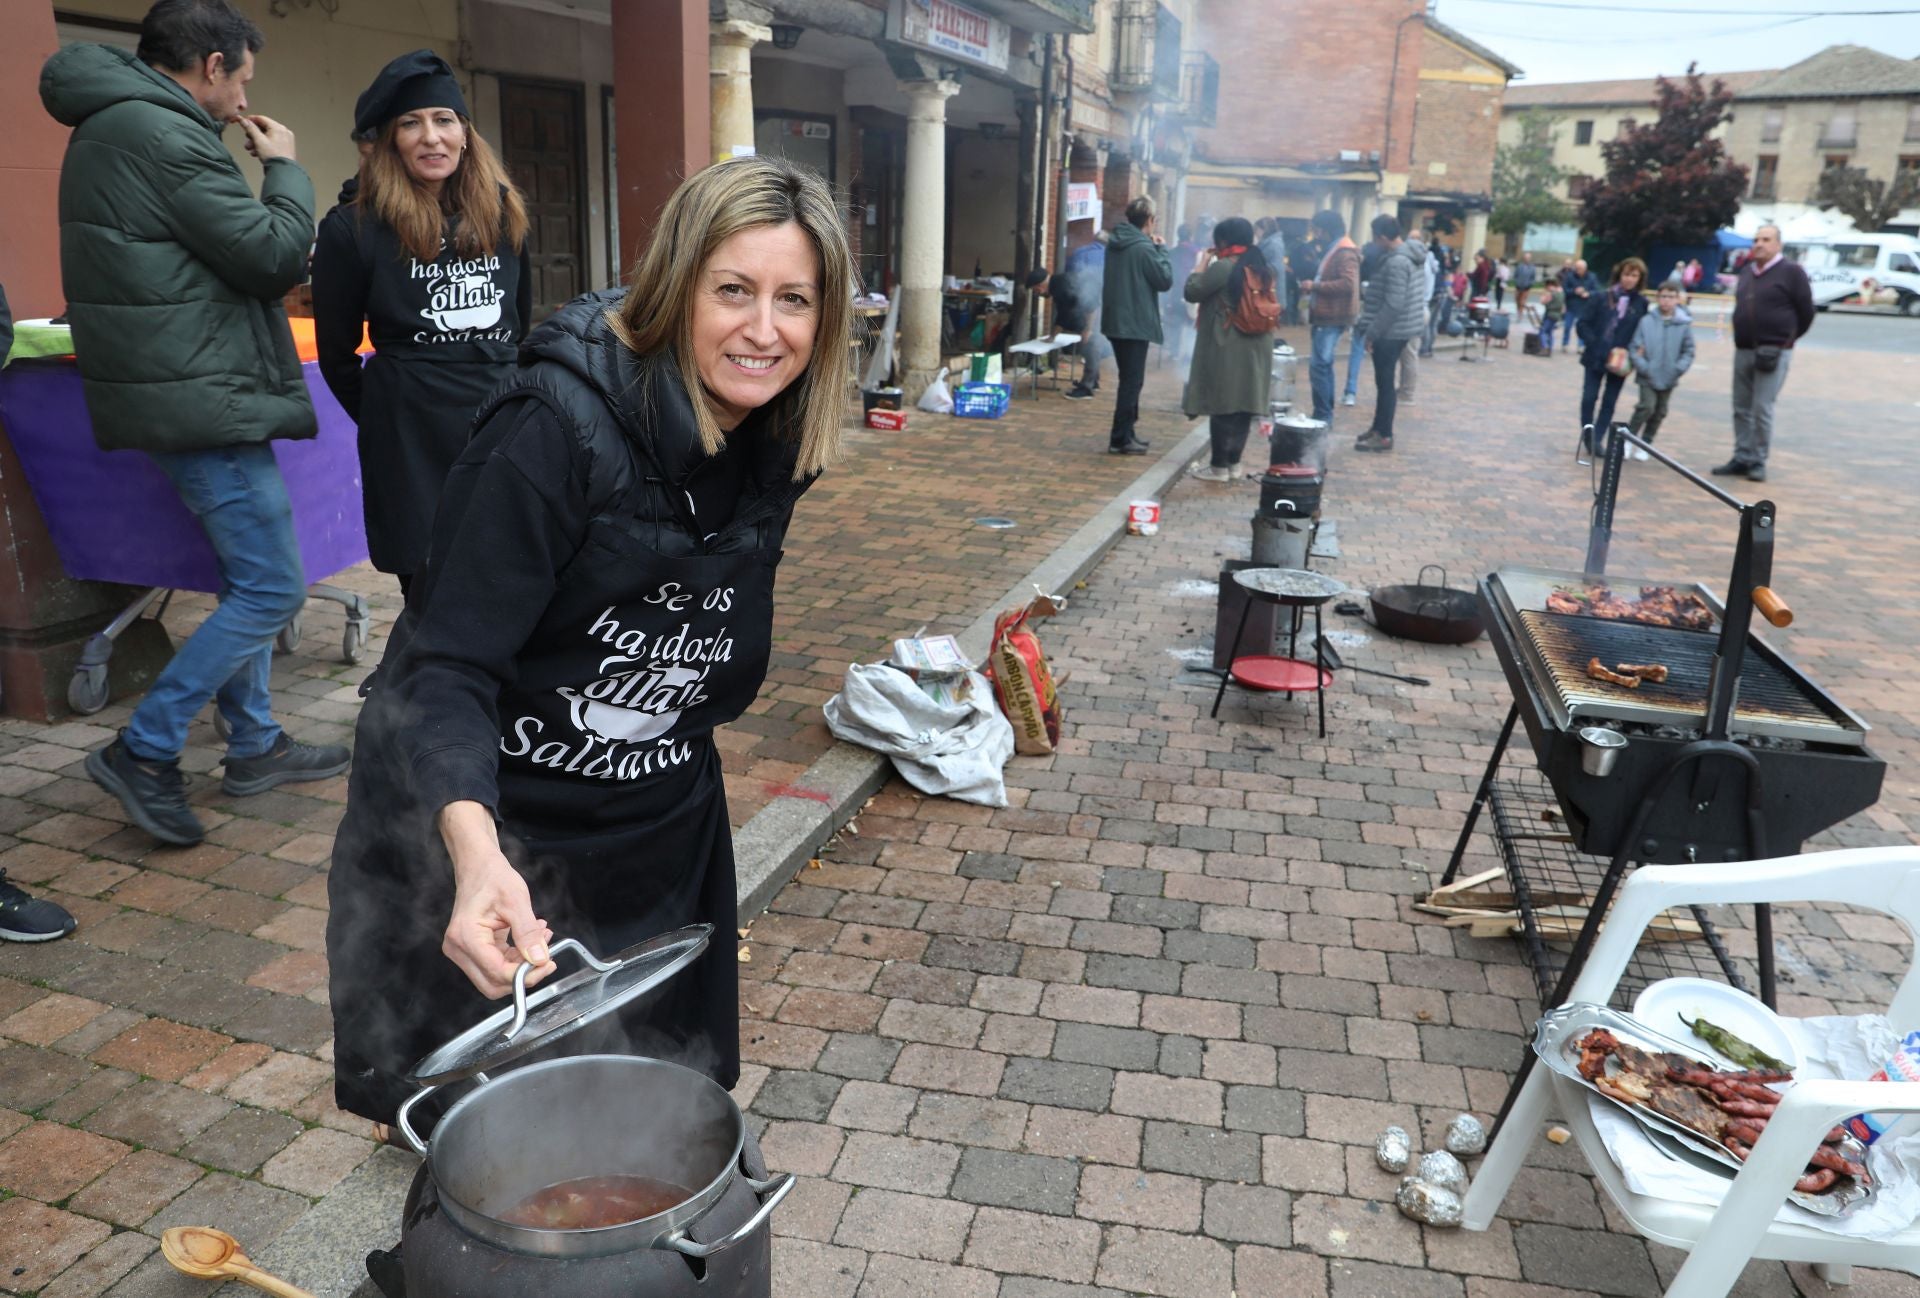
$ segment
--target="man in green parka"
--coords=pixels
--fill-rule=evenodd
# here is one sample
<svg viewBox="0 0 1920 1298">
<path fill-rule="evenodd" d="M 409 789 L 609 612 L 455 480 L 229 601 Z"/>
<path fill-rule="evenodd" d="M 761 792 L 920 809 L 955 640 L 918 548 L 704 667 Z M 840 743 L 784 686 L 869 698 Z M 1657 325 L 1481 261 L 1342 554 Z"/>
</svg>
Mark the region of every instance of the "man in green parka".
<svg viewBox="0 0 1920 1298">
<path fill-rule="evenodd" d="M 1151 199 L 1141 195 L 1127 205 L 1124 221 L 1116 224 L 1109 238 L 1105 262 L 1101 327 L 1113 350 L 1119 377 L 1108 450 L 1115 454 L 1145 454 L 1150 444 L 1134 436 L 1150 345 L 1163 342 L 1159 296 L 1171 287 L 1173 280 L 1171 261 L 1161 238 L 1153 233 L 1156 209 Z"/>
<path fill-rule="evenodd" d="M 227 0 L 158 0 L 143 19 L 137 54 L 91 43 L 69 46 L 47 60 L 40 80 L 43 105 L 72 131 L 60 179 L 61 266 L 77 358 L 95 439 L 106 450 L 137 449 L 157 461 L 203 526 L 217 557 L 223 585 L 218 607 L 179 649 L 115 740 L 86 759 L 91 777 L 120 800 L 133 821 L 165 844 L 199 843 L 204 829 L 187 805 L 179 761 L 191 719 L 213 697 L 229 729 L 223 788 L 230 796 L 257 793 L 287 781 L 325 778 L 346 769 L 350 755 L 343 746 L 314 747 L 290 740 L 271 717 L 268 682 L 273 640 L 305 601 L 305 583 L 288 498 L 270 441 L 315 436 L 316 420 L 280 298 L 303 279 L 313 235 L 314 187 L 295 159 L 293 133 L 268 117 L 247 114 L 247 93 L 263 34 Z M 257 199 L 220 138 L 228 124 L 237 124 L 265 173 Z"/>
</svg>

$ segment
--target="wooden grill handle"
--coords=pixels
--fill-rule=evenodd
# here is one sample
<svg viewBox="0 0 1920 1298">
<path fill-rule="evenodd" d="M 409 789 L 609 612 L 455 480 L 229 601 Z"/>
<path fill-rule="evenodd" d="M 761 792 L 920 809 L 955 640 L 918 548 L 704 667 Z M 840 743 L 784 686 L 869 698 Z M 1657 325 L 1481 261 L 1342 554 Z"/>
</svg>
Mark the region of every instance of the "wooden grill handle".
<svg viewBox="0 0 1920 1298">
<path fill-rule="evenodd" d="M 1751 593 L 1752 604 L 1772 626 L 1783 629 L 1792 625 L 1794 618 L 1794 612 L 1779 595 L 1767 586 L 1756 586 Z"/>
</svg>

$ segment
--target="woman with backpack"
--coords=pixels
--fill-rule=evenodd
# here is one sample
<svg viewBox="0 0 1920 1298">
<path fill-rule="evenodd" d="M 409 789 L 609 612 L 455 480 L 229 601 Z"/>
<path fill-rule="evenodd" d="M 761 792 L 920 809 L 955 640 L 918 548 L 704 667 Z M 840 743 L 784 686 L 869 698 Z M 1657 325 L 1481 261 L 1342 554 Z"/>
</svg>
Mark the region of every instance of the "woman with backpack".
<svg viewBox="0 0 1920 1298">
<path fill-rule="evenodd" d="M 1244 218 L 1231 216 L 1214 227 L 1212 247 L 1201 252 L 1183 290 L 1184 299 L 1198 306 L 1193 360 L 1183 397 L 1183 411 L 1190 419 L 1208 415 L 1211 444 L 1210 464 L 1190 469 L 1192 476 L 1210 482 L 1229 482 L 1241 475 L 1239 464 L 1254 419 L 1267 413 L 1270 394 L 1273 333 L 1279 313 L 1275 270 L 1255 243 L 1252 224 Z"/>
</svg>

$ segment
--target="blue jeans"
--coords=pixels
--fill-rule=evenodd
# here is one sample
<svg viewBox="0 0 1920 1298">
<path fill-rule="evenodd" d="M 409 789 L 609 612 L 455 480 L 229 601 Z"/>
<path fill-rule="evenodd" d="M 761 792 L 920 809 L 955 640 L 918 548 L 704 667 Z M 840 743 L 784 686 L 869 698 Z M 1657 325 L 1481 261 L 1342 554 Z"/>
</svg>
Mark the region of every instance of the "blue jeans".
<svg viewBox="0 0 1920 1298">
<path fill-rule="evenodd" d="M 127 747 L 138 760 L 176 760 L 185 745 L 189 724 L 209 697 L 215 698 L 229 729 L 228 758 L 252 758 L 272 750 L 281 733 L 270 712 L 269 678 L 274 638 L 303 606 L 305 582 L 286 489 L 271 447 L 265 444 L 189 452 L 151 453 L 206 531 L 215 551 L 222 581 L 218 607 L 179 648 L 136 709 L 126 729 Z"/>
<path fill-rule="evenodd" d="M 1312 417 L 1317 420 L 1331 421 L 1334 408 L 1334 376 L 1336 347 L 1341 336 L 1348 331 L 1346 326 L 1322 326 L 1312 326 L 1309 373 L 1312 402 Z"/>
<path fill-rule="evenodd" d="M 1563 347 L 1569 343 L 1575 333 L 1576 323 L 1576 314 L 1569 303 L 1569 307 L 1563 319 L 1563 327 L 1561 341 Z"/>
<path fill-rule="evenodd" d="M 1364 340 L 1356 326 L 1352 332 L 1351 349 L 1349 354 L 1345 388 L 1346 396 L 1357 396 L 1359 377 L 1366 352 Z"/>
</svg>

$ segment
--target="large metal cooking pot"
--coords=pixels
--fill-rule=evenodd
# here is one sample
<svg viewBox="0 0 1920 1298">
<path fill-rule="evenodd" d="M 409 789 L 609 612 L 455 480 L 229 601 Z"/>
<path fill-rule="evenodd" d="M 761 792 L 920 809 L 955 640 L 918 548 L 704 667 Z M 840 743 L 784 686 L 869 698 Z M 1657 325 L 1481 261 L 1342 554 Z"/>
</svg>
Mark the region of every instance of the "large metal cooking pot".
<svg viewBox="0 0 1920 1298">
<path fill-rule="evenodd" d="M 1437 644 L 1463 644 L 1475 640 L 1485 632 L 1484 619 L 1474 592 L 1449 589 L 1445 568 L 1432 564 L 1421 567 L 1414 584 L 1378 587 L 1369 592 L 1373 623 L 1381 630 L 1396 637 Z M 1437 586 L 1425 583 L 1425 573 L 1436 570 L 1441 577 Z"/>
<path fill-rule="evenodd" d="M 570 938 L 552 944 L 551 957 L 576 952 L 590 967 L 528 993 L 526 964 L 516 974 L 514 1004 L 458 1036 L 415 1067 L 414 1080 L 423 1088 L 402 1106 L 395 1126 L 425 1160 L 441 1209 L 472 1237 L 513 1253 L 552 1258 L 592 1257 L 660 1248 L 702 1260 L 759 1231 L 795 1181 L 788 1173 L 755 1181 L 742 1168 L 745 1120 L 725 1089 L 699 1073 L 666 1061 L 615 1055 L 576 1055 L 500 1070 L 658 986 L 704 951 L 713 928 L 701 924 L 649 940 L 602 962 Z M 581 1177 L 644 1176 L 686 1190 L 686 1197 L 666 1210 L 640 1220 L 594 1229 L 547 1229 L 513 1224 L 501 1218 L 537 1191 Z M 718 1240 L 700 1243 L 687 1234 L 738 1180 L 744 1180 L 762 1203 L 747 1221 Z M 418 1103 L 444 1086 L 469 1079 L 479 1084 L 450 1108 L 433 1129 L 430 1145 L 415 1132 L 409 1119 Z"/>
</svg>

